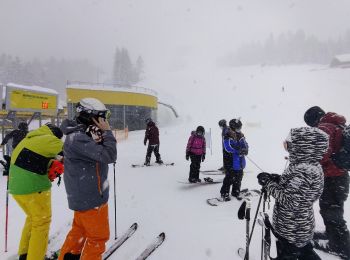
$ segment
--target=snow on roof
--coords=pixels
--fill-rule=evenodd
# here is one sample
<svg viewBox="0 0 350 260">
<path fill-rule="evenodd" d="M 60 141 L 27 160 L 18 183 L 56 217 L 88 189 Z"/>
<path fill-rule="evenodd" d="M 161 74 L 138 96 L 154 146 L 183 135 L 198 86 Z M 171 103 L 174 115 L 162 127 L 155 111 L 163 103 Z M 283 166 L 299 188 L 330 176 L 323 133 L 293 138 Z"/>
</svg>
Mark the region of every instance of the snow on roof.
<svg viewBox="0 0 350 260">
<path fill-rule="evenodd" d="M 336 59 L 341 62 L 350 62 L 350 53 L 346 54 L 336 55 L 335 58 Z"/>
<path fill-rule="evenodd" d="M 28 90 L 40 92 L 45 93 L 53 94 L 58 95 L 58 92 L 52 89 L 42 87 L 38 86 L 28 86 L 11 83 L 8 83 L 6 86 L 15 88 Z"/>
<path fill-rule="evenodd" d="M 67 85 L 66 88 L 82 89 L 97 90 L 113 91 L 138 93 L 147 94 L 154 96 L 157 96 L 157 92 L 151 89 L 142 87 L 132 86 L 125 87 L 112 84 L 102 84 L 100 83 L 96 84 L 92 83 L 72 82 Z"/>
</svg>

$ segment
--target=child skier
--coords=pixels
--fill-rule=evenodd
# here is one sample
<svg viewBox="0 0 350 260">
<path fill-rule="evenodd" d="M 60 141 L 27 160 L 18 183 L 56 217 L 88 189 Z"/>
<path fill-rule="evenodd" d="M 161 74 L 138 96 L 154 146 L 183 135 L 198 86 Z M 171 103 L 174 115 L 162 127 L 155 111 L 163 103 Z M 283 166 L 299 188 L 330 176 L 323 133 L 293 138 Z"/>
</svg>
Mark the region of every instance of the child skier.
<svg viewBox="0 0 350 260">
<path fill-rule="evenodd" d="M 315 225 L 315 221 L 313 205 L 320 197 L 324 188 L 323 171 L 320 162 L 327 150 L 328 146 L 328 137 L 326 133 L 316 128 L 304 127 L 291 129 L 290 134 L 284 144 L 285 149 L 289 152 L 289 157 L 290 163 L 282 175 L 272 174 L 264 172 L 257 175 L 259 183 L 267 193 L 273 196 L 275 200 L 273 215 L 273 225 L 276 237 L 277 253 L 277 259 L 320 260 L 321 258 L 313 251 L 313 247 L 311 243 L 313 237 Z"/>
<path fill-rule="evenodd" d="M 145 135 L 144 141 L 144 145 L 146 145 L 148 139 L 148 144 L 145 162 L 144 165 L 149 166 L 150 166 L 150 163 L 152 152 L 154 152 L 156 159 L 156 163 L 160 164 L 164 164 L 159 153 L 159 144 L 160 146 L 159 137 L 159 130 L 151 118 L 147 118 L 145 121 L 147 125 Z"/>
<path fill-rule="evenodd" d="M 197 182 L 201 182 L 201 179 L 199 177 L 200 164 L 205 160 L 206 150 L 206 141 L 204 136 L 205 130 L 203 126 L 198 126 L 196 130 L 191 132 L 191 136 L 189 137 L 186 149 L 186 160 L 192 159 L 191 160 L 190 170 L 189 177 L 189 182 L 193 183 Z"/>
<path fill-rule="evenodd" d="M 241 121 L 238 119 L 232 119 L 229 123 L 230 128 L 228 134 L 225 135 L 223 142 L 225 151 L 231 155 L 231 163 L 226 170 L 226 175 L 224 179 L 223 184 L 220 191 L 222 199 L 225 201 L 230 201 L 230 187 L 232 184 L 232 190 L 231 195 L 237 198 L 237 199 L 241 199 L 240 195 L 240 191 L 241 183 L 243 176 L 243 170 L 246 164 L 245 157 L 248 153 L 248 145 L 245 139 L 244 135 L 241 131 L 242 125 Z"/>
</svg>

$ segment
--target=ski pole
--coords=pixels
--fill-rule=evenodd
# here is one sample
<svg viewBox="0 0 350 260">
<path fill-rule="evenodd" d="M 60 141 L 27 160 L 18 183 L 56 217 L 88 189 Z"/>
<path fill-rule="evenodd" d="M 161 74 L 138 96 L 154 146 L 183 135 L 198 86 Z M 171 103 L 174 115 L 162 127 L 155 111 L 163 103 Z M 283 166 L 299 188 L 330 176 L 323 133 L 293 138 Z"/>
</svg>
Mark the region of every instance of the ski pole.
<svg viewBox="0 0 350 260">
<path fill-rule="evenodd" d="M 249 233 L 250 221 L 250 214 L 251 204 L 249 199 L 248 198 L 247 202 L 245 214 L 246 222 L 246 249 L 245 260 L 249 260 L 249 255 L 250 237 Z"/>
<path fill-rule="evenodd" d="M 246 156 L 257 168 L 263 172 L 265 171 L 261 169 L 250 157 Z"/>
<path fill-rule="evenodd" d="M 113 163 L 114 177 L 114 216 L 115 232 L 115 241 L 117 238 L 117 230 L 116 215 L 116 172 L 115 168 L 116 162 Z"/>
<path fill-rule="evenodd" d="M 6 213 L 5 228 L 5 252 L 7 252 L 8 236 L 8 214 L 9 198 L 8 192 L 9 180 L 9 176 L 7 176 L 7 180 L 6 197 L 6 211 L 5 215 Z"/>
</svg>

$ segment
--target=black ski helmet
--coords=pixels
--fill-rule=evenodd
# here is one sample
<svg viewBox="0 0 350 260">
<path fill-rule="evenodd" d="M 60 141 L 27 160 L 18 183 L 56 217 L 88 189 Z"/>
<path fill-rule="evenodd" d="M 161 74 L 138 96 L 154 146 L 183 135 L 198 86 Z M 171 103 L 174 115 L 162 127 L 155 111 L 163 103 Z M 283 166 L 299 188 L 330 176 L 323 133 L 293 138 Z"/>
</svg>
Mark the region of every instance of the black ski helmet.
<svg viewBox="0 0 350 260">
<path fill-rule="evenodd" d="M 325 113 L 321 108 L 317 106 L 313 106 L 306 111 L 304 115 L 304 120 L 307 125 L 313 127 L 317 126 L 320 120 L 325 114 Z"/>
<path fill-rule="evenodd" d="M 218 124 L 220 127 L 227 127 L 227 123 L 225 119 L 223 119 L 219 121 Z"/>
<path fill-rule="evenodd" d="M 203 126 L 198 126 L 196 130 L 196 133 L 200 133 L 204 134 L 205 132 L 205 130 Z"/>
<path fill-rule="evenodd" d="M 229 125 L 231 129 L 236 130 L 240 130 L 242 127 L 242 122 L 238 119 L 232 119 L 229 121 Z"/>
<path fill-rule="evenodd" d="M 94 123 L 92 119 L 93 118 L 97 119 L 99 117 L 106 118 L 104 119 L 109 119 L 110 115 L 110 112 L 102 102 L 97 99 L 93 98 L 84 98 L 80 100 L 76 106 L 76 119 L 78 123 L 86 125 L 86 126 L 93 125 Z"/>
</svg>

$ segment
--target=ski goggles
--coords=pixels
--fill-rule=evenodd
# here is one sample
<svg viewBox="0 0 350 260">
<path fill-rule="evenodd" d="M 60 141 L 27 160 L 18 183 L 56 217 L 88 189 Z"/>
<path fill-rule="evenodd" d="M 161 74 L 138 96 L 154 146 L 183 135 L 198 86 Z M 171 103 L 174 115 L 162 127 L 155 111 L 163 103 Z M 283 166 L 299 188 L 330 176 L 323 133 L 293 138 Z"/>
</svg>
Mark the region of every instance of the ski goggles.
<svg viewBox="0 0 350 260">
<path fill-rule="evenodd" d="M 108 120 L 111 116 L 111 114 L 110 110 L 99 110 L 87 109 L 84 107 L 80 105 L 79 104 L 76 108 L 76 112 L 81 113 L 79 112 L 84 112 L 98 118 L 99 117 L 101 117 Z"/>
</svg>

